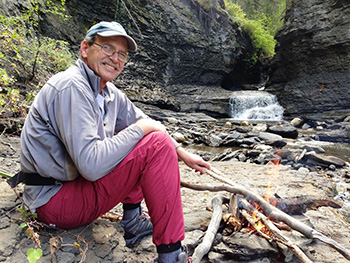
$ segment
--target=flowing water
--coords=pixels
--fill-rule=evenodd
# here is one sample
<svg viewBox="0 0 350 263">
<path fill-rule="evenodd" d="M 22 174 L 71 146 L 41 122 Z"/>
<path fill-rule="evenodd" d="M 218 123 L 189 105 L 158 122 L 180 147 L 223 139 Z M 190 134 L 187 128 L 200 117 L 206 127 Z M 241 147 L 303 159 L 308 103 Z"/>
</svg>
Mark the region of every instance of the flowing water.
<svg viewBox="0 0 350 263">
<path fill-rule="evenodd" d="M 233 92 L 229 100 L 230 104 L 231 114 L 231 118 L 235 120 L 269 120 L 278 121 L 283 119 L 283 114 L 284 110 L 282 106 L 280 106 L 277 100 L 277 97 L 265 91 L 260 91 L 250 90 L 248 91 L 237 91 Z"/>
</svg>

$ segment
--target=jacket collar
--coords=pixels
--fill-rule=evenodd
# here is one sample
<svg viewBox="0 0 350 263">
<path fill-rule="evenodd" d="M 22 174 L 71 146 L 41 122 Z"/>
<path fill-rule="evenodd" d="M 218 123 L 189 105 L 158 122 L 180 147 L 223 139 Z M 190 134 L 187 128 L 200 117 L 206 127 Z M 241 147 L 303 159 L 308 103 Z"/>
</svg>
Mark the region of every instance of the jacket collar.
<svg viewBox="0 0 350 263">
<path fill-rule="evenodd" d="M 77 66 L 81 72 L 84 77 L 85 78 L 86 78 L 90 85 L 96 98 L 99 93 L 100 89 L 100 77 L 96 76 L 94 72 L 85 64 L 85 62 L 80 59 L 78 59 L 76 63 Z M 107 102 L 114 101 L 115 97 L 115 96 L 110 90 L 109 85 L 111 85 L 112 84 L 108 82 L 106 86 L 102 89 L 102 94 L 105 98 Z"/>
<path fill-rule="evenodd" d="M 100 88 L 100 77 L 96 76 L 94 72 L 80 59 L 79 58 L 76 62 L 76 66 L 78 67 L 82 74 L 87 80 L 89 82 L 90 86 L 93 91 L 95 97 L 99 94 Z"/>
</svg>

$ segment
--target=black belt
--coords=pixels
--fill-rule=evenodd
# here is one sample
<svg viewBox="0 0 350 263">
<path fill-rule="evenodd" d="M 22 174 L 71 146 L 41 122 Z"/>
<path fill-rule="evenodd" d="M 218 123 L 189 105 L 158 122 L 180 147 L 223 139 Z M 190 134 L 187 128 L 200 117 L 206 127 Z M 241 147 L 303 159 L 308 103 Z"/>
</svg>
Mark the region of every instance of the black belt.
<svg viewBox="0 0 350 263">
<path fill-rule="evenodd" d="M 19 172 L 9 179 L 7 179 L 7 183 L 11 186 L 14 187 L 18 185 L 19 183 L 23 183 L 27 185 L 37 185 L 35 186 L 44 185 L 56 185 L 57 179 L 52 178 L 44 177 L 36 173 L 24 173 L 20 171 L 21 172 Z"/>
</svg>

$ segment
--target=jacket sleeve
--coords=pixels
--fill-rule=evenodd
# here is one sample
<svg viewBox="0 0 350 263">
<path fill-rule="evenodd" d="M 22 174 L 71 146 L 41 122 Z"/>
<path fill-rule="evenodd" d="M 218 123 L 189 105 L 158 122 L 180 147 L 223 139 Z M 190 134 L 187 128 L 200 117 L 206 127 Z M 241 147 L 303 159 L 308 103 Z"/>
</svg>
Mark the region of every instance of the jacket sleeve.
<svg viewBox="0 0 350 263">
<path fill-rule="evenodd" d="M 91 92 L 87 92 L 86 88 L 74 85 L 60 91 L 60 92 L 53 101 L 52 106 L 57 134 L 66 148 L 67 152 L 81 175 L 91 181 L 97 180 L 113 170 L 116 165 L 133 149 L 139 140 L 143 138 L 142 130 L 138 126 L 131 124 L 126 127 L 118 133 L 110 138 L 107 137 L 102 140 L 98 133 L 98 129 L 102 124 L 102 120 L 99 116 L 99 109 Z"/>
<path fill-rule="evenodd" d="M 118 120 L 116 124 L 116 132 L 118 132 L 123 129 L 136 122 L 137 120 L 145 118 L 150 118 L 145 114 L 138 108 L 128 99 L 126 95 L 119 90 L 116 89 L 116 94 L 118 105 L 119 103 L 118 108 L 119 110 L 117 114 L 118 118 Z M 175 148 L 181 146 L 172 136 L 171 138 L 172 140 Z"/>
</svg>

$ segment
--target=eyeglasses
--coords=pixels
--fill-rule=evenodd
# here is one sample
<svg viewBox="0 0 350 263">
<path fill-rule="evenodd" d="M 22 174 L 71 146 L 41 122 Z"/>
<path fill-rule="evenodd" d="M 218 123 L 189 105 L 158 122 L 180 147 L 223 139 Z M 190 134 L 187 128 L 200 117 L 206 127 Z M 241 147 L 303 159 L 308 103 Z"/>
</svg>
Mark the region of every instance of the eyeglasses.
<svg viewBox="0 0 350 263">
<path fill-rule="evenodd" d="M 118 54 L 118 57 L 119 61 L 124 62 L 126 62 L 127 58 L 127 54 L 124 52 L 117 52 L 114 48 L 109 45 L 103 45 L 95 42 L 96 43 L 92 43 L 95 44 L 101 47 L 101 51 L 106 55 L 111 57 L 112 56 L 116 53 Z"/>
</svg>

